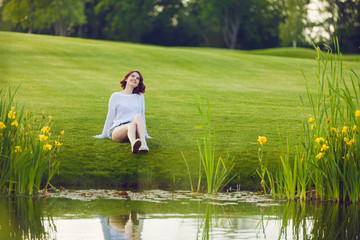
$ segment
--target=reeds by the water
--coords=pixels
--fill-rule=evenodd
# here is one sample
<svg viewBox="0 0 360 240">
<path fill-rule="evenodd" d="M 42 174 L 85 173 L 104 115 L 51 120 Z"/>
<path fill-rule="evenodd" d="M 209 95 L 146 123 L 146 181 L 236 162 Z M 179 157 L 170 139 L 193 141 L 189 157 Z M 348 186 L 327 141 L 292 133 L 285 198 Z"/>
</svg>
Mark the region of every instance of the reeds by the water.
<svg viewBox="0 0 360 240">
<path fill-rule="evenodd" d="M 0 165 L 0 194 L 4 194 L 9 195 L 13 194 L 20 195 L 29 195 L 37 193 L 40 189 L 42 183 L 44 183 L 46 189 L 59 167 L 60 162 L 56 158 L 56 154 L 62 145 L 59 141 L 53 140 L 62 138 L 63 132 L 57 136 L 51 136 L 50 130 L 51 124 L 51 116 L 45 117 L 40 121 L 35 120 L 25 109 L 25 104 L 21 105 L 15 102 L 15 95 L 20 86 L 12 93 L 10 87 L 7 93 L 0 92 L 1 97 L 0 102 L 0 142 L 1 146 Z"/>
<path fill-rule="evenodd" d="M 217 193 L 223 187 L 233 179 L 237 175 L 230 176 L 234 166 L 231 162 L 229 158 L 229 154 L 227 154 L 225 158 L 219 157 L 216 161 L 215 156 L 215 136 L 212 128 L 210 114 L 210 105 L 208 100 L 207 103 L 207 109 L 206 114 L 202 109 L 199 96 L 198 101 L 196 106 L 200 115 L 202 123 L 200 127 L 203 131 L 203 135 L 197 142 L 200 158 L 199 163 L 199 167 L 198 180 L 196 192 L 201 192 L 201 184 L 203 173 L 205 173 L 207 193 Z M 182 155 L 185 162 L 188 170 L 192 193 L 194 190 L 191 177 L 190 170 L 184 155 Z M 231 165 L 230 167 L 227 165 Z"/>
<path fill-rule="evenodd" d="M 339 202 L 349 201 L 357 203 L 360 199 L 360 101 L 360 79 L 353 69 L 349 69 L 345 75 L 342 59 L 337 39 L 335 43 L 336 49 L 334 55 L 329 46 L 326 54 L 317 47 L 317 62 L 316 73 L 318 89 L 314 92 L 307 84 L 307 99 L 311 108 L 301 99 L 303 106 L 303 126 L 300 138 L 300 144 L 296 145 L 295 155 L 290 156 L 290 147 L 295 146 L 287 142 L 286 151 L 282 150 L 281 163 L 278 170 L 275 174 L 268 172 L 268 180 L 274 197 L 292 199 L 299 198 L 303 200 L 310 199 L 328 200 Z"/>
</svg>

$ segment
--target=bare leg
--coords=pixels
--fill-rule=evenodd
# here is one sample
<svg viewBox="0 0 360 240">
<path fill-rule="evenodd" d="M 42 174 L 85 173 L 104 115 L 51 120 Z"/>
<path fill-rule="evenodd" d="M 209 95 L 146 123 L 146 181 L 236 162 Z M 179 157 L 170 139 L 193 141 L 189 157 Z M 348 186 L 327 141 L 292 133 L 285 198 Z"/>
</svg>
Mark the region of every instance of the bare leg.
<svg viewBox="0 0 360 240">
<path fill-rule="evenodd" d="M 136 132 L 138 136 L 141 140 L 144 140 L 145 138 L 145 125 L 141 114 L 136 114 L 134 118 L 134 122 L 132 123 L 136 123 Z"/>
<path fill-rule="evenodd" d="M 125 142 L 128 140 L 129 140 L 131 144 L 131 148 L 133 153 L 138 153 L 141 145 L 141 141 L 140 139 L 136 139 L 136 128 L 137 124 L 134 122 L 132 122 L 132 123 L 120 126 L 115 128 L 112 134 L 112 140 L 116 142 Z"/>
<path fill-rule="evenodd" d="M 137 133 L 138 125 L 136 121 L 131 122 L 133 123 L 128 124 L 128 130 L 127 135 L 129 140 L 131 144 L 133 154 L 134 153 L 138 153 L 141 146 L 141 140 L 137 138 Z"/>
<path fill-rule="evenodd" d="M 130 124 L 126 124 L 115 128 L 112 133 L 112 140 L 116 142 L 125 142 L 129 140 L 128 137 L 128 129 Z"/>
<path fill-rule="evenodd" d="M 136 123 L 136 132 L 141 142 L 141 146 L 139 148 L 139 152 L 148 152 L 149 150 L 149 149 L 146 142 L 145 137 L 145 124 L 144 122 L 141 114 L 136 114 L 134 118 L 134 122 L 132 123 Z"/>
<path fill-rule="evenodd" d="M 135 121 L 133 122 L 129 124 L 128 123 L 128 127 L 127 136 L 130 142 L 131 143 L 132 143 L 136 140 L 137 130 L 137 124 Z"/>
<path fill-rule="evenodd" d="M 146 144 L 145 137 L 145 125 L 141 114 L 136 114 L 134 118 L 133 122 L 117 127 L 116 127 L 112 133 L 112 140 L 116 142 L 125 142 L 129 140 L 131 144 L 133 153 L 138 153 L 139 149 L 141 153 L 142 152 L 146 152 L 150 150 L 149 149 Z"/>
</svg>

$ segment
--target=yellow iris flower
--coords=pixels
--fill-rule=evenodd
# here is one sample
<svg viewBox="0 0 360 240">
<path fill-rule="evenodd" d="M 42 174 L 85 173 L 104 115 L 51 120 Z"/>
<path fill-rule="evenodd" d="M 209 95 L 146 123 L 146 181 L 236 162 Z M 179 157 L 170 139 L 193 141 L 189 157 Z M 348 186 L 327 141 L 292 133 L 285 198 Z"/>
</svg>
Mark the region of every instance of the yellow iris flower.
<svg viewBox="0 0 360 240">
<path fill-rule="evenodd" d="M 360 117 L 360 110 L 356 110 L 355 115 L 355 117 Z"/>
<path fill-rule="evenodd" d="M 48 139 L 48 137 L 44 135 L 39 135 L 39 139 L 40 141 L 44 141 Z"/>
<path fill-rule="evenodd" d="M 44 133 L 44 134 L 49 133 L 50 129 L 50 127 L 48 126 L 44 127 L 40 130 Z"/>
<path fill-rule="evenodd" d="M 13 126 L 17 127 L 18 125 L 18 124 L 17 120 L 13 120 L 15 121 L 11 122 L 11 126 Z"/>
<path fill-rule="evenodd" d="M 351 146 L 355 145 L 356 141 L 355 138 L 352 138 L 349 142 L 348 138 L 346 142 L 347 145 Z"/>
<path fill-rule="evenodd" d="M 4 129 L 5 127 L 6 129 L 6 125 L 2 122 L 0 120 L 0 130 Z"/>
<path fill-rule="evenodd" d="M 16 118 L 16 114 L 15 116 L 16 112 L 10 111 L 9 110 L 8 117 L 10 119 L 15 119 Z"/>
<path fill-rule="evenodd" d="M 315 121 L 316 120 L 312 117 L 311 116 L 308 120 L 308 123 L 311 123 Z"/>
<path fill-rule="evenodd" d="M 315 141 L 316 142 L 319 144 L 320 142 L 324 142 L 326 140 L 322 137 L 318 138 L 316 138 Z"/>
<path fill-rule="evenodd" d="M 347 133 L 345 134 L 349 133 L 349 127 L 345 126 L 344 126 L 342 130 L 342 133 Z"/>
<path fill-rule="evenodd" d="M 46 144 L 43 146 L 43 150 L 46 151 L 47 151 L 52 149 L 52 145 L 48 144 Z"/>
<path fill-rule="evenodd" d="M 262 145 L 266 143 L 267 142 L 267 138 L 265 137 L 259 136 L 259 137 L 257 141 Z"/>
<path fill-rule="evenodd" d="M 352 129 L 353 132 L 356 132 L 357 130 L 357 126 L 355 124 Z"/>
<path fill-rule="evenodd" d="M 15 152 L 22 152 L 21 146 L 15 146 Z"/>
<path fill-rule="evenodd" d="M 316 158 L 320 159 L 324 157 L 323 156 L 326 154 L 323 152 L 319 152 L 321 153 L 317 154 Z"/>
<path fill-rule="evenodd" d="M 325 144 L 323 144 L 321 148 L 321 151 L 325 152 L 325 151 L 329 149 L 329 148 L 330 147 Z"/>
<path fill-rule="evenodd" d="M 57 141 L 55 141 L 55 146 L 57 147 L 61 147 L 63 144 Z"/>
</svg>

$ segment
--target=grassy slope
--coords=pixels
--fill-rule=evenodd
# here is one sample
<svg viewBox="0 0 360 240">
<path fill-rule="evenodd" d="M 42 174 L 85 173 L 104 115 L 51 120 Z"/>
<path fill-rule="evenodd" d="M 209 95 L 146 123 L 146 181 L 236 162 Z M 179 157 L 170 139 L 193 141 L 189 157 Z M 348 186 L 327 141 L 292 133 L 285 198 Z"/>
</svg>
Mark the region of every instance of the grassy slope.
<svg viewBox="0 0 360 240">
<path fill-rule="evenodd" d="M 198 164 L 198 155 L 196 141 L 201 131 L 193 127 L 201 123 L 195 105 L 195 94 L 210 100 L 213 124 L 217 135 L 217 153 L 224 155 L 226 151 L 230 151 L 237 165 L 236 170 L 238 176 L 233 183 L 239 183 L 246 188 L 253 188 L 259 183 L 255 171 L 257 164 L 257 136 L 262 135 L 267 136 L 266 153 L 271 162 L 278 162 L 279 155 L 278 150 L 279 140 L 276 133 L 278 127 L 292 139 L 296 139 L 301 117 L 299 95 L 305 93 L 305 82 L 299 69 L 299 64 L 310 79 L 310 85 L 314 85 L 314 59 L 292 58 L 295 53 L 288 48 L 286 56 L 281 57 L 252 54 L 248 52 L 219 49 L 160 47 L 116 42 L 91 40 L 0 32 L 0 89 L 9 85 L 13 88 L 23 82 L 16 99 L 27 102 L 27 108 L 37 116 L 44 112 L 53 116 L 53 135 L 63 129 L 66 133 L 65 144 L 59 157 L 62 161 L 61 173 L 54 179 L 53 183 L 65 186 L 91 187 L 178 188 L 188 188 L 189 184 L 185 165 L 181 156 L 181 150 L 189 162 L 195 178 Z M 137 69 L 143 73 L 147 87 L 146 100 L 146 115 L 149 135 L 154 138 L 148 141 L 150 152 L 145 155 L 131 155 L 129 144 L 117 144 L 110 141 L 93 139 L 92 135 L 101 133 L 107 111 L 108 99 L 113 92 L 120 91 L 119 82 L 127 71 Z M 346 62 L 359 71 L 360 62 Z"/>
<path fill-rule="evenodd" d="M 248 52 L 252 54 L 262 55 L 277 56 L 284 57 L 301 58 L 314 59 L 316 55 L 316 51 L 312 48 L 312 49 L 299 48 L 295 49 L 291 48 L 271 48 L 273 49 L 268 49 L 252 50 Z M 356 55 L 348 54 L 343 56 L 343 60 L 346 61 L 351 61 L 360 62 L 360 55 Z"/>
</svg>

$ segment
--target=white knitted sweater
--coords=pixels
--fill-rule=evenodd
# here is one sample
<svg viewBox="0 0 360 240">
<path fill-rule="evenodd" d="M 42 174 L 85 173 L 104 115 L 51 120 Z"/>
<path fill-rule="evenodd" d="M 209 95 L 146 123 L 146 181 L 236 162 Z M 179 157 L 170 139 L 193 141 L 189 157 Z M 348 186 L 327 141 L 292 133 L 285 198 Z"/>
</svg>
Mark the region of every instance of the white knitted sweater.
<svg viewBox="0 0 360 240">
<path fill-rule="evenodd" d="M 139 113 L 142 115 L 145 125 L 145 135 L 147 139 L 151 137 L 147 134 L 145 116 L 145 105 L 144 96 L 142 93 L 138 94 L 124 94 L 120 92 L 114 92 L 110 98 L 109 103 L 108 111 L 106 119 L 103 130 L 101 135 L 96 135 L 96 138 L 102 139 L 107 137 L 109 129 L 122 123 L 128 122 L 132 122 L 134 120 L 134 116 Z"/>
</svg>

